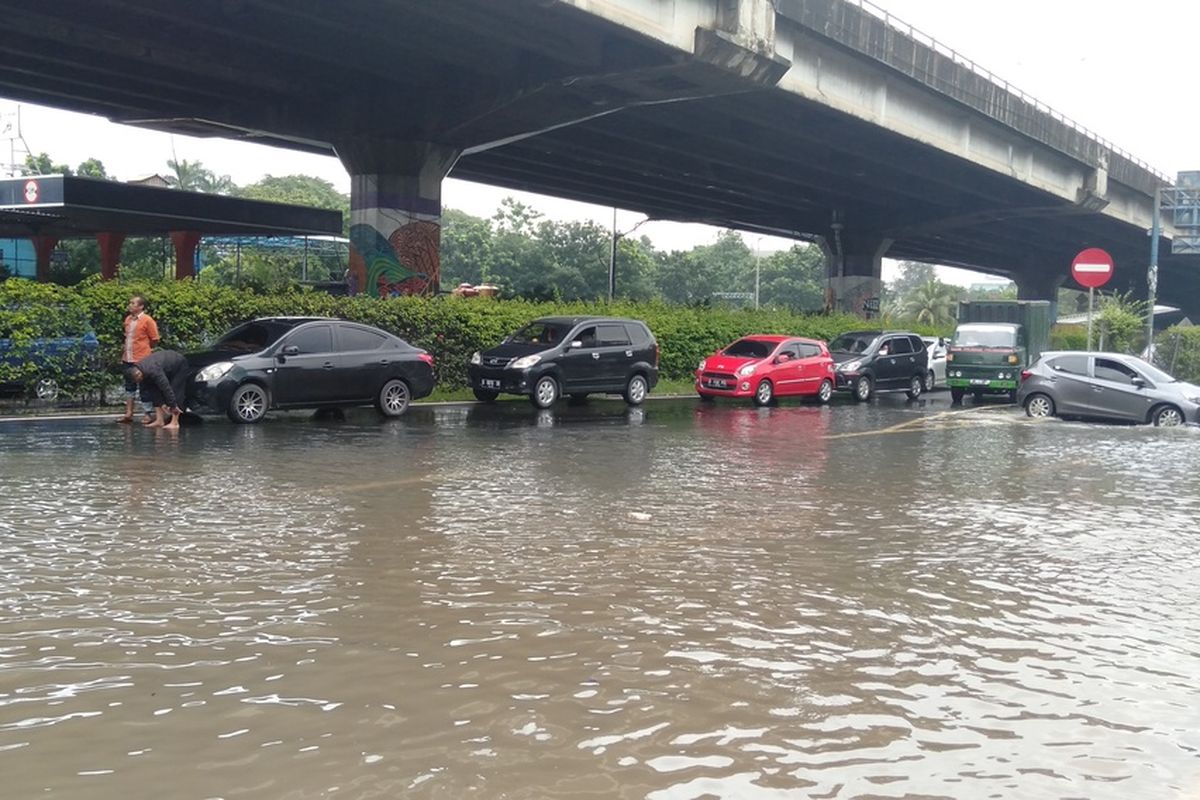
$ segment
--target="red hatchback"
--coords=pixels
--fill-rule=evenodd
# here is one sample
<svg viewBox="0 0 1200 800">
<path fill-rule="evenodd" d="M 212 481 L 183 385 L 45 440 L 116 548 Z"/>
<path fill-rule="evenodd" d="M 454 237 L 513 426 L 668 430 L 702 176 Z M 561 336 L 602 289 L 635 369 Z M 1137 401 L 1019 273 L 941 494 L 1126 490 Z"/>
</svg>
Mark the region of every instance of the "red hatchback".
<svg viewBox="0 0 1200 800">
<path fill-rule="evenodd" d="M 695 388 L 703 400 L 718 397 L 752 397 L 757 405 L 768 405 L 775 397 L 796 396 L 810 396 L 822 403 L 829 401 L 834 388 L 834 363 L 825 343 L 816 340 L 774 335 L 755 335 L 741 338 L 719 352 L 702 360 L 696 372 Z"/>
</svg>

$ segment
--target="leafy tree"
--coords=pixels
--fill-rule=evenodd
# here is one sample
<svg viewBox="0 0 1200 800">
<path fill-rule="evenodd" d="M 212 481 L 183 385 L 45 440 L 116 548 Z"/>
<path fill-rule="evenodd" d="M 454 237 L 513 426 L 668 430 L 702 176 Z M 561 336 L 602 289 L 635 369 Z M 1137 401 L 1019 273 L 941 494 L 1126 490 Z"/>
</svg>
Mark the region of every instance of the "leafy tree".
<svg viewBox="0 0 1200 800">
<path fill-rule="evenodd" d="M 1135 299 L 1131 293 L 1115 293 L 1101 297 L 1095 321 L 1099 339 L 1098 349 L 1114 352 L 1132 353 L 1143 348 L 1148 301 Z"/>
<path fill-rule="evenodd" d="M 494 238 L 495 234 L 491 221 L 477 217 L 452 209 L 446 209 L 442 218 L 441 261 L 442 284 L 452 287 L 464 282 L 474 285 L 492 281 Z"/>
<path fill-rule="evenodd" d="M 951 323 L 955 317 L 955 313 L 962 290 L 958 287 L 943 283 L 935 278 L 930 280 L 907 293 L 896 309 L 897 316 L 928 325 L 938 325 Z"/>
<path fill-rule="evenodd" d="M 78 166 L 75 171 L 77 176 L 109 180 L 116 180 L 108 174 L 104 165 L 101 161 L 95 158 L 89 158 Z"/>
<path fill-rule="evenodd" d="M 43 152 L 35 156 L 31 154 L 25 155 L 24 168 L 26 174 L 37 175 L 72 175 L 72 170 L 65 164 L 54 164 L 49 155 Z"/>
<path fill-rule="evenodd" d="M 343 216 L 343 235 L 348 235 L 350 219 L 350 201 L 349 196 L 338 191 L 330 182 L 318 177 L 294 174 L 282 176 L 267 176 L 257 182 L 241 188 L 234 188 L 232 193 L 244 198 L 340 211 Z"/>
<path fill-rule="evenodd" d="M 824 257 L 820 249 L 813 245 L 801 244 L 784 251 L 773 253 L 761 262 L 759 281 L 760 304 L 784 307 L 796 310 L 818 311 L 823 307 L 825 286 L 825 268 Z"/>
<path fill-rule="evenodd" d="M 899 264 L 900 275 L 888 285 L 888 292 L 892 314 L 899 316 L 899 311 L 907 301 L 907 297 L 918 288 L 936 279 L 936 269 L 931 265 L 919 262 L 905 261 Z"/>
<path fill-rule="evenodd" d="M 214 194 L 232 194 L 237 188 L 229 175 L 218 176 L 212 171 L 204 167 L 202 163 L 198 161 L 179 160 L 171 159 L 166 162 L 174 174 L 177 188 L 190 191 L 195 191 Z"/>
</svg>

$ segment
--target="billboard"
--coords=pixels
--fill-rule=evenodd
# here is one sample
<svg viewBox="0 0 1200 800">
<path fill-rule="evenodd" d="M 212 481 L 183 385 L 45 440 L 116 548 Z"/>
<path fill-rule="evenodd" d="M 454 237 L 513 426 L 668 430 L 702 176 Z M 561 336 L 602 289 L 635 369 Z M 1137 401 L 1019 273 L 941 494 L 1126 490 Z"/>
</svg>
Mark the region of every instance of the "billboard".
<svg viewBox="0 0 1200 800">
<path fill-rule="evenodd" d="M 1163 191 L 1163 208 L 1171 213 L 1171 218 L 1177 232 L 1172 244 L 1172 254 L 1200 254 L 1200 171 L 1178 172 L 1175 188 Z"/>
</svg>

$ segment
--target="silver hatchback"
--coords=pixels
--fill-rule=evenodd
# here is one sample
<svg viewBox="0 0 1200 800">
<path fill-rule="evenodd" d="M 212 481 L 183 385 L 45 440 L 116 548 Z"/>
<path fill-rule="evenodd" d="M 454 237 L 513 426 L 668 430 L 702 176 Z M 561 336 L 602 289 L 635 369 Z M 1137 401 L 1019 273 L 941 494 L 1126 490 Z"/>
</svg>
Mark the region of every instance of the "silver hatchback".
<svg viewBox="0 0 1200 800">
<path fill-rule="evenodd" d="M 1016 399 L 1030 417 L 1068 416 L 1169 426 L 1200 422 L 1200 387 L 1180 381 L 1139 358 L 1121 354 L 1072 351 L 1045 352 L 1023 375 Z"/>
</svg>

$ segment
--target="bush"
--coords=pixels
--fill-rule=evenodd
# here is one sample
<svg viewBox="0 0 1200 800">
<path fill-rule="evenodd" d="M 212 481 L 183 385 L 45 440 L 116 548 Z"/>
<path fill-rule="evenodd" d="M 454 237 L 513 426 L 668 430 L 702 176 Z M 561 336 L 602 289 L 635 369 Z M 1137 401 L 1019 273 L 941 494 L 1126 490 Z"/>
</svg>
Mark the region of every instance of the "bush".
<svg viewBox="0 0 1200 800">
<path fill-rule="evenodd" d="M 1156 335 L 1155 340 L 1155 364 L 1181 380 L 1193 383 L 1200 383 L 1200 327 L 1190 326 L 1174 326 Z"/>
<path fill-rule="evenodd" d="M 882 326 L 850 315 L 805 315 L 777 309 L 751 310 L 684 307 L 660 302 L 634 302 L 600 303 L 405 297 L 382 300 L 365 297 L 337 297 L 304 289 L 268 295 L 198 282 L 101 281 L 94 276 L 71 288 L 53 287 L 19 280 L 4 282 L 10 293 L 8 302 L 34 317 L 65 301 L 82 310 L 100 340 L 101 367 L 115 376 L 120 363 L 125 309 L 130 295 L 141 294 L 147 299 L 148 310 L 160 327 L 163 347 L 184 351 L 204 348 L 230 327 L 253 317 L 268 315 L 330 316 L 363 322 L 387 330 L 430 352 L 436 360 L 439 384 L 448 388 L 467 385 L 466 367 L 473 352 L 496 345 L 504 336 L 536 317 L 554 315 L 610 315 L 644 319 L 658 338 L 661 351 L 660 366 L 663 379 L 687 380 L 700 359 L 740 336 L 751 333 L 780 333 L 830 340 L 849 330 L 878 328 Z M 946 335 L 945 329 L 918 326 L 919 334 Z M 91 383 L 101 384 L 112 380 L 100 374 Z"/>
<path fill-rule="evenodd" d="M 1049 349 L 1054 350 L 1087 350 L 1087 329 L 1085 325 L 1056 325 L 1051 329 Z"/>
</svg>

